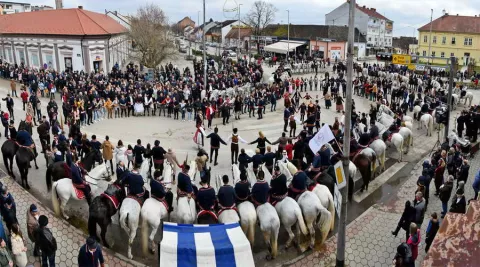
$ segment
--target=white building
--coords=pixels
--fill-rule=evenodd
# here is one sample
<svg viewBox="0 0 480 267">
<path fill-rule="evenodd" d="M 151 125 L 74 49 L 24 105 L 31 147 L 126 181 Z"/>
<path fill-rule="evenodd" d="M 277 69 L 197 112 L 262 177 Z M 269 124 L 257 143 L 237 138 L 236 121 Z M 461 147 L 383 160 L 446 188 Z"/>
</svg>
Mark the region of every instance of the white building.
<svg viewBox="0 0 480 267">
<path fill-rule="evenodd" d="M 366 35 L 367 41 L 367 53 L 371 55 L 379 51 L 391 51 L 392 47 L 393 29 L 393 22 L 376 11 L 376 8 L 369 8 L 365 6 L 359 6 L 357 3 L 355 13 L 355 27 L 359 29 L 362 34 Z M 325 15 L 325 20 L 327 25 L 348 26 L 350 1 L 347 1 L 329 13 Z"/>
<path fill-rule="evenodd" d="M 130 18 L 127 16 L 123 15 L 116 11 L 111 11 L 105 10 L 105 14 L 112 18 L 113 19 L 118 23 L 124 27 L 129 30 L 131 26 Z"/>
<path fill-rule="evenodd" d="M 0 16 L 0 57 L 7 62 L 25 65 L 36 69 L 45 68 L 61 71 L 109 71 L 117 62 L 120 67 L 125 64 L 128 59 L 131 46 L 128 41 L 127 34 L 127 29 L 106 15 L 84 10 L 80 8 L 73 9 L 62 9 L 23 13 Z"/>
<path fill-rule="evenodd" d="M 0 8 L 1 14 L 9 14 L 27 12 L 31 12 L 31 4 L 27 3 L 12 2 L 4 1 L 0 1 Z"/>
</svg>

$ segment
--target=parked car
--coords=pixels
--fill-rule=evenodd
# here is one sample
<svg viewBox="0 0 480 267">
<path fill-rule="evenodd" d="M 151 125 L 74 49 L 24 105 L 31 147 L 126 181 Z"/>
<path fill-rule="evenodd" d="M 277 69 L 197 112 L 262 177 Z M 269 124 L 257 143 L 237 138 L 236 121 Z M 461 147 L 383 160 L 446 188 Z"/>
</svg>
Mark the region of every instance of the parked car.
<svg viewBox="0 0 480 267">
<path fill-rule="evenodd" d="M 187 52 L 187 48 L 186 44 L 182 43 L 179 45 L 179 52 L 181 53 L 185 53 Z"/>
</svg>

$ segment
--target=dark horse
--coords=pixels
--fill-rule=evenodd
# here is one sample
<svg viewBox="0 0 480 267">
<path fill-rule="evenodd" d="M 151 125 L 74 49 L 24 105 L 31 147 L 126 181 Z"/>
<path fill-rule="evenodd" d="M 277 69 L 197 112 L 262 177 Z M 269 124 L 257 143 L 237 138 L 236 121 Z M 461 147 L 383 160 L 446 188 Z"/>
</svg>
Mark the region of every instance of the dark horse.
<svg viewBox="0 0 480 267">
<path fill-rule="evenodd" d="M 22 186 L 28 190 L 30 189 L 30 187 L 28 183 L 28 171 L 30 167 L 30 163 L 33 159 L 35 162 L 36 169 L 38 169 L 38 167 L 36 163 L 35 156 L 31 148 L 20 146 L 17 151 L 15 159 L 20 173 L 22 182 Z"/>
<path fill-rule="evenodd" d="M 6 168 L 8 173 L 11 177 L 15 178 L 13 171 L 13 159 L 19 147 L 17 143 L 14 140 L 8 139 L 3 144 L 1 148 L 4 164 Z"/>
<path fill-rule="evenodd" d="M 121 204 L 125 197 L 125 191 L 122 186 L 115 181 L 114 185 L 110 183 L 104 193 L 94 198 L 89 208 L 88 229 L 90 237 L 95 237 L 99 241 L 97 234 L 97 223 L 101 229 L 101 238 L 103 243 L 105 247 L 109 248 L 110 247 L 106 239 L 106 234 L 108 226 L 112 223 L 111 217 L 116 214 Z M 117 203 L 115 206 L 111 199 Z"/>
<path fill-rule="evenodd" d="M 52 185 L 52 180 L 57 181 L 63 178 L 71 177 L 70 169 L 65 162 L 61 161 L 62 162 L 56 162 L 48 166 L 46 173 L 46 180 L 47 188 L 50 192 Z M 82 167 L 88 171 L 91 171 L 93 167 L 95 162 L 102 164 L 103 158 L 101 152 L 97 150 L 93 149 L 80 161 L 84 166 Z"/>
</svg>

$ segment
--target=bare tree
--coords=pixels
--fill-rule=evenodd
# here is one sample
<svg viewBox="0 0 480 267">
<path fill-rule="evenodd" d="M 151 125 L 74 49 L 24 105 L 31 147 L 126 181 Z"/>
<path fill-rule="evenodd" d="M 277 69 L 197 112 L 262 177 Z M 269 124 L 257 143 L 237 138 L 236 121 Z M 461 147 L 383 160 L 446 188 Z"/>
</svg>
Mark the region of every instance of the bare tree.
<svg viewBox="0 0 480 267">
<path fill-rule="evenodd" d="M 137 15 L 131 19 L 130 37 L 134 43 L 135 51 L 133 56 L 141 64 L 149 68 L 155 68 L 163 61 L 175 54 L 174 46 L 172 41 L 168 39 L 169 26 L 167 17 L 160 7 L 152 4 L 150 4 L 140 7 L 137 11 Z"/>
<path fill-rule="evenodd" d="M 257 37 L 262 35 L 264 30 L 266 26 L 270 24 L 274 21 L 276 12 L 277 12 L 277 8 L 272 4 L 261 0 L 254 2 L 249 12 L 246 16 L 246 23 L 253 27 L 253 34 Z M 257 47 L 257 51 L 259 44 L 258 39 L 256 39 Z"/>
</svg>

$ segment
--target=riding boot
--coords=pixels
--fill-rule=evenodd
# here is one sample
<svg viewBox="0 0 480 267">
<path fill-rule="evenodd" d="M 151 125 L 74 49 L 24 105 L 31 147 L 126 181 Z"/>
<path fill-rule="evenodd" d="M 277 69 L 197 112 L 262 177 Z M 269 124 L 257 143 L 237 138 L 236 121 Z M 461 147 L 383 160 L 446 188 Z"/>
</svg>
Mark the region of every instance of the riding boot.
<svg viewBox="0 0 480 267">
<path fill-rule="evenodd" d="M 174 210 L 173 207 L 173 193 L 169 191 L 169 192 L 166 193 L 165 198 L 166 201 L 169 207 L 168 209 L 168 213 L 170 213 Z"/>
</svg>

